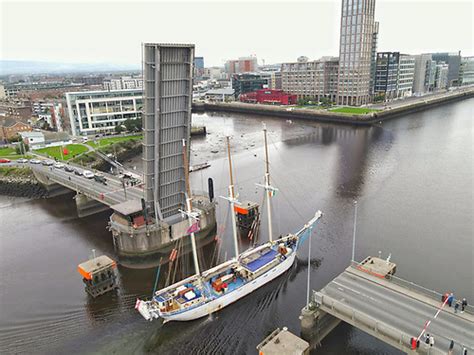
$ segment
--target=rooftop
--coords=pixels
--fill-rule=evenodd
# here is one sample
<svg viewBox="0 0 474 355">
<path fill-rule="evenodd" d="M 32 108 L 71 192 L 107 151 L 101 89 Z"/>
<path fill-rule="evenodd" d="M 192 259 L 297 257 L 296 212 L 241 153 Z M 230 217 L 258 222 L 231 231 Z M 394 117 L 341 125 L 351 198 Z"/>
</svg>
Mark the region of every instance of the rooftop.
<svg viewBox="0 0 474 355">
<path fill-rule="evenodd" d="M 142 207 L 141 202 L 140 200 L 130 200 L 114 205 L 111 206 L 111 209 L 125 216 L 141 211 L 142 211 Z"/>
</svg>

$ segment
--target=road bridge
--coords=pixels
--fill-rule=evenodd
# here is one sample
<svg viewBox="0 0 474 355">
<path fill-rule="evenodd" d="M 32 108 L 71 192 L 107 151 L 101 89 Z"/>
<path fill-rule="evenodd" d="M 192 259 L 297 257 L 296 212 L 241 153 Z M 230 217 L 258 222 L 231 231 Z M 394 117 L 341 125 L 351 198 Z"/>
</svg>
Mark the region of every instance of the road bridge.
<svg viewBox="0 0 474 355">
<path fill-rule="evenodd" d="M 357 263 L 353 262 L 347 269 L 319 291 L 313 291 L 312 302 L 302 310 L 301 321 L 303 337 L 314 346 L 320 344 L 321 340 L 341 321 L 348 323 L 407 353 L 436 354 L 447 354 L 452 339 L 454 343 L 453 354 L 461 354 L 464 349 L 471 355 L 474 351 L 474 309 L 469 305 L 463 313 L 455 313 L 454 308 L 442 303 L 440 294 L 394 276 L 375 271 L 366 263 Z M 434 337 L 435 343 L 432 347 L 425 343 L 425 338 L 422 332 L 426 327 L 426 332 Z M 419 338 L 420 343 L 418 348 L 412 349 L 412 337 Z M 379 262 L 384 261 L 377 258 L 371 258 Z"/>
<path fill-rule="evenodd" d="M 70 190 L 77 192 L 76 201 L 79 216 L 82 217 L 108 209 L 111 206 L 131 200 L 141 200 L 143 197 L 143 192 L 142 185 L 136 186 L 123 186 L 122 180 L 116 176 L 103 172 L 99 172 L 107 178 L 106 185 L 93 179 L 89 179 L 81 175 L 77 175 L 72 172 L 68 172 L 63 169 L 56 168 L 53 166 L 45 166 L 41 164 L 31 164 L 30 162 L 29 166 L 39 181 L 47 186 L 58 184 Z M 77 169 L 83 170 L 83 168 L 72 164 L 68 164 Z"/>
</svg>

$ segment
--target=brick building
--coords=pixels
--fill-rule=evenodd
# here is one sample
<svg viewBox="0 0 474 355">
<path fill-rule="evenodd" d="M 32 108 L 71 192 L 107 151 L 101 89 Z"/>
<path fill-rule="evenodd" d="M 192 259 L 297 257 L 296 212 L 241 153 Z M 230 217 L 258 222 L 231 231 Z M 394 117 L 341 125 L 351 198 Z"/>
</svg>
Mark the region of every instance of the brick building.
<svg viewBox="0 0 474 355">
<path fill-rule="evenodd" d="M 252 92 L 243 94 L 240 95 L 240 101 L 250 103 L 272 104 L 283 105 L 289 105 L 296 104 L 297 100 L 297 95 L 288 94 L 281 90 L 263 89 Z"/>
<path fill-rule="evenodd" d="M 5 141 L 10 139 L 16 136 L 21 132 L 28 132 L 32 131 L 32 127 L 28 124 L 9 118 L 4 121 L 4 122 L 0 123 L 0 139 L 1 141 Z"/>
</svg>

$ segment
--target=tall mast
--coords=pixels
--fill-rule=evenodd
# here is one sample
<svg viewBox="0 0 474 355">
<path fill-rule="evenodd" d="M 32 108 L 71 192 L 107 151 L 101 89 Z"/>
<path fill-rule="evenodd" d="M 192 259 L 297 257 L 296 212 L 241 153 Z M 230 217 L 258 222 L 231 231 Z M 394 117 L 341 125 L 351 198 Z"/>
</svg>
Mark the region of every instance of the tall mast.
<svg viewBox="0 0 474 355">
<path fill-rule="evenodd" d="M 186 143 L 183 138 L 183 157 L 185 176 L 186 192 L 187 190 L 186 197 L 186 209 L 190 230 L 195 222 L 193 217 L 195 217 L 192 211 L 192 198 L 189 180 L 189 169 L 187 153 L 186 148 Z M 198 275 L 200 275 L 200 271 L 198 259 L 197 254 L 197 250 L 194 231 L 190 233 L 195 272 Z"/>
<path fill-rule="evenodd" d="M 228 136 L 226 137 L 227 143 L 228 156 L 229 164 L 229 174 L 230 178 L 229 193 L 229 199 L 231 210 L 232 223 L 233 231 L 233 238 L 234 244 L 235 256 L 237 259 L 239 255 L 239 251 L 237 235 L 237 230 L 235 210 L 235 201 L 236 203 L 234 185 L 233 179 L 232 164 L 230 149 L 230 137 Z"/>
<path fill-rule="evenodd" d="M 273 234 L 272 227 L 272 223 L 271 204 L 270 206 L 271 201 L 270 196 L 272 192 L 273 188 L 272 190 L 270 183 L 269 162 L 268 152 L 267 137 L 267 131 L 266 126 L 265 124 L 263 129 L 264 133 L 265 153 L 265 189 L 267 204 L 268 226 L 268 233 L 269 241 L 273 240 L 272 236 Z"/>
</svg>

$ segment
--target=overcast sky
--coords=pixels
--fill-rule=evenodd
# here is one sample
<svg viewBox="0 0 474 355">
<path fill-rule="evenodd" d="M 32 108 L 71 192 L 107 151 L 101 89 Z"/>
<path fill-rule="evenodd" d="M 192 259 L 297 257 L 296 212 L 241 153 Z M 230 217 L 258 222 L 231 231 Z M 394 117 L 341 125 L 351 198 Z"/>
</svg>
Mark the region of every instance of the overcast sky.
<svg viewBox="0 0 474 355">
<path fill-rule="evenodd" d="M 204 56 L 206 66 L 222 65 L 226 59 L 256 54 L 261 65 L 263 58 L 267 64 L 276 62 L 293 61 L 302 54 L 314 60 L 324 55 L 338 55 L 338 49 L 341 0 L 285 1 L 190 1 L 186 2 L 136 1 L 42 1 L 1 0 L 1 59 L 86 63 L 141 64 L 141 42 L 169 42 L 192 43 L 196 44 L 196 55 Z M 394 0 L 377 0 L 375 17 L 380 23 L 378 51 L 397 51 L 414 54 L 425 52 L 445 51 L 452 52 L 460 50 L 464 56 L 473 55 L 473 2 L 469 0 L 464 1 Z"/>
</svg>

